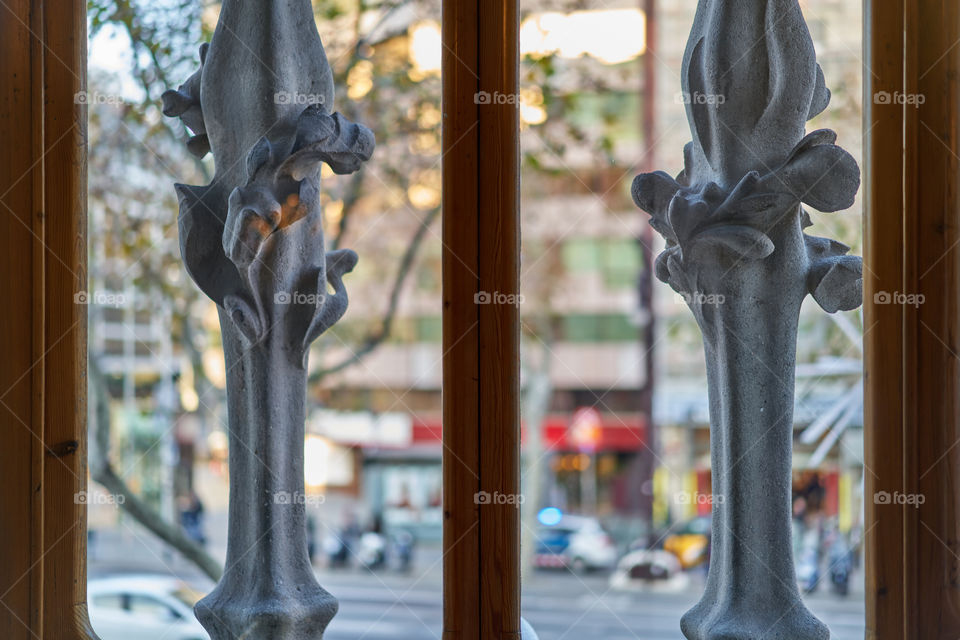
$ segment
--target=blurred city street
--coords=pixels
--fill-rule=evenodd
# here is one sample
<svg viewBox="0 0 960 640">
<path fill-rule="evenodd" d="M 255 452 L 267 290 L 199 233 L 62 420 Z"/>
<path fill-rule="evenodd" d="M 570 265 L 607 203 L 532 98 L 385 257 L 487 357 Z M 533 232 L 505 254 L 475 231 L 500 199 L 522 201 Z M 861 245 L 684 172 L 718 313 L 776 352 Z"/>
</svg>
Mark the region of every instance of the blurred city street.
<svg viewBox="0 0 960 640">
<path fill-rule="evenodd" d="M 697 599 L 702 587 L 700 581 L 693 581 L 687 590 L 677 593 L 627 593 L 610 591 L 606 576 L 579 576 L 561 571 L 538 573 L 526 582 L 523 592 L 523 613 L 543 640 L 593 638 L 607 640 L 683 640 L 678 626 L 680 617 Z M 390 576 L 322 574 L 322 583 L 340 599 L 340 611 L 329 628 L 326 640 L 352 640 L 400 637 L 411 640 L 437 640 L 441 629 L 440 582 L 438 575 L 421 579 L 400 579 Z M 862 640 L 864 632 L 864 609 L 857 593 L 842 599 L 827 593 L 825 588 L 821 593 L 810 596 L 807 601 L 811 610 L 830 627 L 834 640 Z"/>
<path fill-rule="evenodd" d="M 703 572 L 691 571 L 689 584 L 675 592 L 628 592 L 612 590 L 606 573 L 574 574 L 564 570 L 537 571 L 523 583 L 523 614 L 537 631 L 541 640 L 561 640 L 587 638 L 602 640 L 684 640 L 679 630 L 679 617 L 696 601 L 702 589 Z M 403 575 L 391 570 L 369 571 L 353 567 L 341 570 L 317 568 L 318 581 L 339 599 L 340 609 L 325 635 L 325 640 L 374 640 L 379 639 L 440 640 L 442 629 L 441 584 L 441 550 L 435 543 L 417 548 L 411 572 Z M 90 564 L 91 577 L 120 573 L 159 573 L 179 577 L 205 590 L 212 585 L 191 565 L 164 549 L 134 523 L 122 526 L 120 532 L 108 531 L 97 542 Z M 826 583 L 805 599 L 810 609 L 829 626 L 834 640 L 862 640 L 864 632 L 864 606 L 862 600 L 862 572 L 854 573 L 850 596 L 842 598 L 831 593 Z"/>
<path fill-rule="evenodd" d="M 310 211 L 309 229 L 300 214 L 264 235 L 248 234 L 268 271 L 303 268 L 302 276 L 235 282 L 229 237 L 245 237 L 246 213 L 220 241 L 192 218 L 194 205 L 219 196 L 221 154 L 210 162 L 207 134 L 193 126 L 201 101 L 182 80 L 201 84 L 195 51 L 218 30 L 220 3 L 125 3 L 91 0 L 88 67 L 89 211 L 88 282 L 73 302 L 86 305 L 89 351 L 88 486 L 73 498 L 87 510 L 89 615 L 102 640 L 203 640 L 208 636 L 192 612 L 226 562 L 234 593 L 283 604 L 284 614 L 297 615 L 306 552 L 321 584 L 341 605 L 324 640 L 440 640 L 443 634 L 443 570 L 494 557 L 523 566 L 522 613 L 543 640 L 681 640 L 680 617 L 699 599 L 714 547 L 716 505 L 750 496 L 748 548 L 764 558 L 748 576 L 791 604 L 789 556 L 810 608 L 839 640 L 864 638 L 863 552 L 873 496 L 864 463 L 863 318 L 855 311 L 825 314 L 821 295 L 797 308 L 798 335 L 776 348 L 797 360 L 795 376 L 752 372 L 747 396 L 775 393 L 776 405 L 756 405 L 773 423 L 731 437 L 716 408 L 725 391 L 709 388 L 703 322 L 721 311 L 728 297 L 666 281 L 679 239 L 663 233 L 633 185 L 637 173 L 660 169 L 692 179 L 687 115 L 697 104 L 678 80 L 699 2 L 522 1 L 517 92 L 476 91 L 467 110 L 443 107 L 443 2 L 310 0 L 316 21 L 336 90 L 316 95 L 273 92 L 269 119 L 302 105 L 301 115 L 340 112 L 365 168 L 348 177 L 328 161 L 309 201 L 277 196 L 281 211 Z M 517 106 L 519 214 L 522 244 L 480 261 L 478 250 L 514 223 L 474 242 L 464 235 L 464 256 L 447 241 L 452 189 L 442 171 L 477 135 L 442 137 L 454 114 Z M 817 147 L 829 128 L 856 159 L 863 133 L 860 29 L 827 27 L 862 23 L 861 1 L 801 3 L 836 107 L 817 116 Z M 831 250 L 862 254 L 862 205 L 852 199 L 844 216 L 804 210 L 803 225 L 829 237 Z M 467 571 L 448 592 L 482 593 L 482 608 L 516 611 L 514 581 Z M 518 410 L 475 424 L 450 408 L 465 399 L 472 415 L 494 395 L 484 372 L 496 369 L 517 378 L 499 394 Z M 295 370 L 281 366 L 257 383 L 281 332 L 301 328 L 313 313 Z M 307 231 L 313 251 L 328 251 L 329 269 L 288 259 L 279 239 Z M 743 214 L 784 204 L 748 180 L 716 210 L 751 199 Z M 737 222 L 723 255 L 767 247 L 767 233 Z M 248 173 L 300 140 L 264 136 L 249 152 Z M 518 356 L 488 358 L 487 319 L 502 317 L 497 305 L 516 306 L 496 333 Z M 521 281 L 493 288 L 485 269 L 515 258 Z M 746 351 L 772 357 L 771 333 L 761 326 L 742 338 Z M 248 286 L 236 300 L 257 300 L 257 336 L 248 350 L 253 310 L 238 312 L 226 295 Z M 748 444 L 742 455 L 716 457 L 718 437 Z M 354 250 L 360 259 L 346 276 L 334 250 Z M 206 185 L 215 177 L 218 188 L 184 199 L 182 185 Z M 791 457 L 766 455 L 769 433 Z M 735 478 L 746 468 L 764 468 L 760 482 Z M 227 563 L 227 508 L 232 509 L 231 560 Z M 251 622 L 231 622 L 231 633 L 246 636 Z M 466 266 L 470 293 L 452 280 Z M 501 518 L 503 505 L 518 508 L 519 518 Z M 706 190 L 711 204 L 729 185 Z M 749 298 L 761 314 L 774 305 Z M 472 381 L 468 393 L 451 381 Z M 476 622 L 447 618 L 466 629 Z"/>
</svg>

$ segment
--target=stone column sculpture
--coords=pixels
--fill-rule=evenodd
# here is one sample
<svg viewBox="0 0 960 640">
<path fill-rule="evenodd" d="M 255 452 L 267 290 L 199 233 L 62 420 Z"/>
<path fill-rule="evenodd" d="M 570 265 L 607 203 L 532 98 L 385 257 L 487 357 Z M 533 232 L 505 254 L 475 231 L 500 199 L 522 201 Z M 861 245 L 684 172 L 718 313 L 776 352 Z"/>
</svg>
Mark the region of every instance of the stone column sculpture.
<svg viewBox="0 0 960 640">
<path fill-rule="evenodd" d="M 714 501 L 711 565 L 703 598 L 680 622 L 688 640 L 819 640 L 829 638 L 829 630 L 804 607 L 798 591 L 791 551 L 791 463 L 796 339 L 800 306 L 808 292 L 828 312 L 854 309 L 862 303 L 862 262 L 838 242 L 804 234 L 811 221 L 803 205 L 827 213 L 851 207 L 861 180 L 855 159 L 835 144 L 837 134 L 823 129 L 805 135 L 805 123 L 828 107 L 830 96 L 797 0 L 700 0 L 682 68 L 682 82 L 693 141 L 684 148 L 685 168 L 676 179 L 660 171 L 638 176 L 633 183 L 633 197 L 668 244 L 656 262 L 656 276 L 684 296 L 702 331 L 707 365 L 714 495 L 723 497 Z"/>
<path fill-rule="evenodd" d="M 349 250 L 325 252 L 320 193 L 320 166 L 325 162 L 338 174 L 356 171 L 371 155 L 375 144 L 371 131 L 332 112 L 333 79 L 315 23 L 310 0 L 281 0 L 251 3 L 224 0 L 212 42 L 200 49 L 201 68 L 180 87 L 163 94 L 164 114 L 179 117 L 195 133 L 186 146 L 199 157 L 211 150 L 217 167 L 211 184 L 203 186 L 176 185 L 180 200 L 180 245 L 187 271 L 202 291 L 218 304 L 227 374 L 230 477 L 229 535 L 225 573 L 214 591 L 196 605 L 196 615 L 214 640 L 300 640 L 320 638 L 337 609 L 337 601 L 318 585 L 308 559 L 305 528 L 303 458 L 307 357 L 312 341 L 341 318 L 348 304 L 342 277 L 356 265 L 357 255 Z"/>
</svg>

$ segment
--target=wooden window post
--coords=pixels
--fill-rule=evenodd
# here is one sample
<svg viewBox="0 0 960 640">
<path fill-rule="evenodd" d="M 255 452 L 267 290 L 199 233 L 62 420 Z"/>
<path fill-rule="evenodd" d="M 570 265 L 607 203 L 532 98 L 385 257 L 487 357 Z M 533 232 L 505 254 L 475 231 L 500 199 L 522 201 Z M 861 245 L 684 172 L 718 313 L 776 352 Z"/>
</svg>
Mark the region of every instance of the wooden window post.
<svg viewBox="0 0 960 640">
<path fill-rule="evenodd" d="M 86 613 L 86 510 L 82 493 L 86 488 L 86 298 L 86 111 L 82 93 L 86 88 L 86 3 L 79 0 L 49 4 L 36 0 L 13 0 L 0 7 L 0 136 L 5 150 L 0 156 L 0 273 L 0 299 L 4 308 L 0 329 L 0 410 L 2 421 L 0 520 L 3 524 L 0 560 L 0 636 L 6 640 L 73 640 L 92 637 Z"/>
<path fill-rule="evenodd" d="M 520 488 L 519 365 L 519 215 L 518 69 L 519 15 L 518 0 L 453 0 L 443 3 L 443 308 L 444 640 L 520 640 L 519 510 L 517 500 Z"/>
<path fill-rule="evenodd" d="M 960 5 L 934 0 L 867 0 L 865 18 L 865 213 L 865 518 L 867 639 L 935 640 L 960 637 L 960 522 L 958 518 L 958 466 L 960 462 L 960 159 L 960 47 Z"/>
</svg>

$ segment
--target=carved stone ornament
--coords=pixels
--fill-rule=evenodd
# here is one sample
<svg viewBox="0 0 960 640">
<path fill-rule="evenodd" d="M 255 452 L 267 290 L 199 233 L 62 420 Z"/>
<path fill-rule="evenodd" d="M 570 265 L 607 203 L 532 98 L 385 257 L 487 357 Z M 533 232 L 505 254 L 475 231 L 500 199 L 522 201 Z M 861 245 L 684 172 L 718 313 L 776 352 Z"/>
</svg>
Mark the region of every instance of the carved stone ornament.
<svg viewBox="0 0 960 640">
<path fill-rule="evenodd" d="M 199 288 L 218 305 L 227 375 L 230 481 L 228 546 L 225 573 L 213 592 L 196 605 L 197 617 L 214 640 L 296 640 L 321 638 L 339 605 L 317 582 L 307 556 L 304 496 L 304 437 L 307 358 L 311 343 L 342 317 L 348 305 L 342 277 L 354 268 L 358 256 L 350 250 L 325 252 L 320 192 L 320 167 L 324 162 L 340 175 L 358 170 L 372 155 L 375 140 L 371 131 L 332 112 L 333 82 L 309 0 L 283 0 L 254 4 L 224 0 L 212 42 L 200 48 L 201 68 L 181 86 L 162 95 L 165 115 L 178 116 L 195 135 L 186 144 L 197 157 L 212 152 L 217 167 L 211 184 L 204 186 L 175 185 L 180 199 L 180 245 L 186 269 Z"/>
<path fill-rule="evenodd" d="M 804 206 L 824 212 L 840 211 L 853 205 L 861 179 L 855 158 L 836 145 L 836 134 L 826 129 L 805 133 L 806 122 L 827 108 L 830 96 L 797 0 L 700 0 L 681 73 L 693 141 L 684 148 L 684 169 L 676 179 L 661 171 L 638 176 L 633 183 L 633 199 L 651 216 L 650 223 L 668 242 L 656 263 L 656 276 L 684 296 L 702 331 L 707 367 L 711 430 L 713 505 L 711 564 L 703 597 L 682 619 L 681 628 L 688 640 L 826 640 L 829 630 L 806 609 L 799 595 L 791 549 L 791 471 L 796 343 L 800 306 L 808 293 L 828 312 L 855 309 L 862 302 L 862 262 L 839 242 L 803 233 L 812 224 Z"/>
</svg>

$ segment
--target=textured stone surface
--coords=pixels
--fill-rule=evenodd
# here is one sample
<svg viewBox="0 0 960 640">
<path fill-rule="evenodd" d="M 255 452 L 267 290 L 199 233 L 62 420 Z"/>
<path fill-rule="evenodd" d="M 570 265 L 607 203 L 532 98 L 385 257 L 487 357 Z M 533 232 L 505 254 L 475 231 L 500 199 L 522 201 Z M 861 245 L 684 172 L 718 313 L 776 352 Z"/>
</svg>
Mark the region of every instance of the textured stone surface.
<svg viewBox="0 0 960 640">
<path fill-rule="evenodd" d="M 333 112 L 333 81 L 308 0 L 280 0 L 251 6 L 236 0 L 225 0 L 212 41 L 200 49 L 201 69 L 177 89 L 164 93 L 164 114 L 180 117 L 195 135 L 186 144 L 198 157 L 212 151 L 217 168 L 212 183 L 205 186 L 179 185 L 181 251 L 186 268 L 200 289 L 218 304 L 225 356 L 230 444 L 230 497 L 228 546 L 225 574 L 213 592 L 197 604 L 196 614 L 214 640 L 300 640 L 320 638 L 337 609 L 337 601 L 318 585 L 308 560 L 305 529 L 303 457 L 307 355 L 311 343 L 347 311 L 347 294 L 341 278 L 355 267 L 357 255 L 348 249 L 325 253 L 320 199 L 320 164 L 327 163 L 337 174 L 355 171 L 373 154 L 373 133 Z"/>
<path fill-rule="evenodd" d="M 693 141 L 684 149 L 684 170 L 676 179 L 661 171 L 637 176 L 632 189 L 636 204 L 651 215 L 651 224 L 668 242 L 656 263 L 657 277 L 684 295 L 703 333 L 709 387 L 713 492 L 724 499 L 713 502 L 712 560 L 703 598 L 680 622 L 688 640 L 820 640 L 829 638 L 829 630 L 804 607 L 798 590 L 791 551 L 791 466 L 795 355 L 799 309 L 808 293 L 829 313 L 858 307 L 862 297 L 861 260 L 837 242 L 804 234 L 811 222 L 803 205 L 828 213 L 851 207 L 860 184 L 856 160 L 835 144 L 836 135 L 826 129 L 805 134 L 806 121 L 826 109 L 830 98 L 797 0 L 701 0 L 684 57 L 682 80 Z"/>
</svg>

